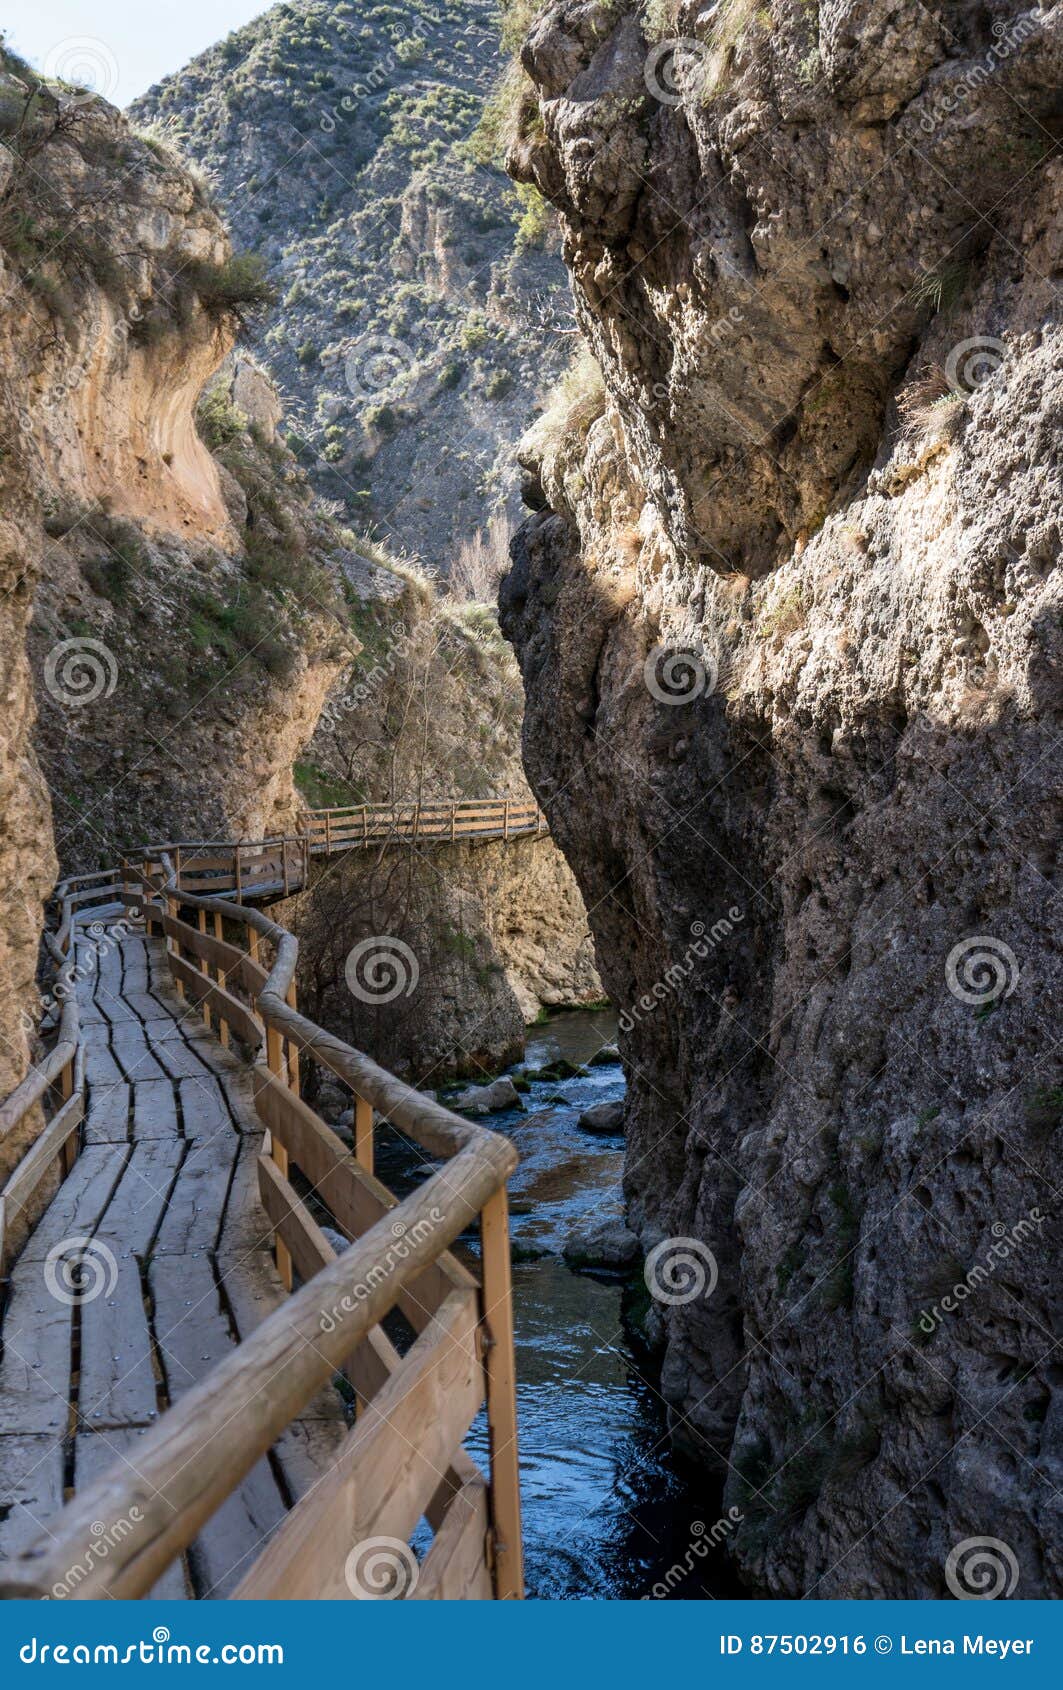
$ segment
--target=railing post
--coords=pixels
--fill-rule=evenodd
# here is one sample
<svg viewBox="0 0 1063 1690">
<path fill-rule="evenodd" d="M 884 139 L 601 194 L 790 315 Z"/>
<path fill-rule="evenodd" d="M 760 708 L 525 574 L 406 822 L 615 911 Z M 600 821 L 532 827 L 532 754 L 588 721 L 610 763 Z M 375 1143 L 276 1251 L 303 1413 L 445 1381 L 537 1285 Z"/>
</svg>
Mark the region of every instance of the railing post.
<svg viewBox="0 0 1063 1690">
<path fill-rule="evenodd" d="M 371 1103 L 356 1093 L 354 1099 L 354 1143 L 356 1160 L 365 1171 L 372 1174 L 374 1170 L 373 1111 Z"/>
<path fill-rule="evenodd" d="M 234 849 L 235 873 L 235 882 L 237 902 L 242 903 L 243 899 L 242 890 L 241 867 L 241 847 L 238 843 Z"/>
<path fill-rule="evenodd" d="M 211 1014 L 208 999 L 203 999 L 202 1012 L 207 1030 L 212 1029 Z M 207 931 L 206 912 L 201 909 L 197 913 L 198 931 L 205 936 Z M 203 955 L 200 959 L 200 972 L 210 978 L 210 966 L 207 958 Z"/>
<path fill-rule="evenodd" d="M 61 1177 L 65 1178 L 71 1171 L 77 1156 L 78 1133 L 73 1133 L 67 1139 L 61 1154 Z M 60 1082 L 61 1097 L 64 1103 L 72 1097 L 74 1092 L 75 1062 L 76 1058 L 72 1058 L 61 1071 Z"/>
<path fill-rule="evenodd" d="M 367 806 L 363 803 L 363 844 L 368 844 L 368 821 Z"/>
<path fill-rule="evenodd" d="M 331 855 L 331 810 L 325 810 L 325 834 L 326 856 Z"/>
<path fill-rule="evenodd" d="M 488 1335 L 485 1361 L 489 1437 L 491 1515 L 494 1540 L 494 1591 L 497 1599 L 523 1599 L 524 1589 L 517 1432 L 515 1363 L 507 1193 L 504 1185 L 485 1205 L 481 1213 L 483 1321 Z"/>
<path fill-rule="evenodd" d="M 504 800 L 504 840 L 508 842 L 509 838 L 509 821 L 510 801 L 508 797 Z"/>
<path fill-rule="evenodd" d="M 454 843 L 456 836 L 456 827 L 457 805 L 453 801 L 451 805 L 450 832 L 450 842 Z"/>
<path fill-rule="evenodd" d="M 281 843 L 282 849 L 282 875 L 284 894 L 286 898 L 289 894 L 288 845 L 287 837 L 282 837 Z"/>
<path fill-rule="evenodd" d="M 300 1093 L 299 1052 L 297 1044 L 289 1039 L 288 1044 L 288 1061 L 287 1065 L 288 1085 L 297 1097 Z M 286 1002 L 294 1011 L 297 1007 L 297 998 L 296 985 L 294 979 L 290 982 L 286 995 Z"/>
<path fill-rule="evenodd" d="M 152 924 L 149 911 L 148 894 L 151 889 L 148 877 L 148 863 L 145 859 L 141 864 L 141 888 L 144 901 L 145 936 L 150 937 L 152 933 Z"/>
<path fill-rule="evenodd" d="M 226 1020 L 219 1014 L 219 1035 L 221 1044 L 225 1048 L 229 1048 L 230 1040 L 229 1026 Z M 224 936 L 223 929 L 223 920 L 220 912 L 214 912 L 213 919 L 214 937 L 221 942 Z M 224 988 L 226 983 L 226 973 L 219 963 L 217 970 L 217 980 L 220 987 Z"/>
<path fill-rule="evenodd" d="M 271 1073 L 281 1079 L 285 1078 L 285 1068 L 282 1036 L 271 1026 L 266 1028 L 267 1065 Z M 287 1247 L 279 1235 L 275 1235 L 274 1240 L 277 1270 L 286 1290 L 291 1291 L 293 1283 L 292 1260 Z M 277 1141 L 275 1135 L 270 1136 L 270 1156 L 280 1175 L 287 1179 L 289 1168 L 289 1159 L 287 1149 Z"/>
</svg>

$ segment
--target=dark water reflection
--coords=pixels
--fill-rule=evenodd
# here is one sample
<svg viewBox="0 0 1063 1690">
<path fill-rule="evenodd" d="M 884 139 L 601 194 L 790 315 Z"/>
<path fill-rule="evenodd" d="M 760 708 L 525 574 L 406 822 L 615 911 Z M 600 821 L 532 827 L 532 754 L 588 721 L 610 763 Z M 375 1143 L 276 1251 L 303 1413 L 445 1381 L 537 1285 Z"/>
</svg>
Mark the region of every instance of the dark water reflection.
<svg viewBox="0 0 1063 1690">
<path fill-rule="evenodd" d="M 623 1142 L 580 1132 L 576 1119 L 589 1104 L 623 1097 L 624 1081 L 619 1064 L 592 1068 L 586 1078 L 533 1083 L 523 1111 L 488 1117 L 489 1123 L 514 1139 L 522 1161 L 511 1183 L 519 1421 L 528 1595 L 541 1598 L 616 1599 L 646 1596 L 667 1574 L 670 1596 L 691 1599 L 741 1594 L 720 1553 L 699 1553 L 721 1509 L 717 1492 L 669 1451 L 664 1410 L 649 1360 L 631 1346 L 621 1320 L 622 1285 L 571 1272 L 560 1256 L 569 1231 L 590 1209 L 614 1207 L 619 1197 Z M 561 1015 L 530 1033 L 525 1066 L 531 1070 L 563 1057 L 581 1065 L 616 1037 L 615 1015 L 590 1012 Z M 407 1149 L 381 1146 L 380 1175 L 394 1190 L 409 1189 L 419 1172 Z M 466 1445 L 473 1457 L 486 1466 L 486 1435 L 482 1419 L 473 1427 Z"/>
</svg>

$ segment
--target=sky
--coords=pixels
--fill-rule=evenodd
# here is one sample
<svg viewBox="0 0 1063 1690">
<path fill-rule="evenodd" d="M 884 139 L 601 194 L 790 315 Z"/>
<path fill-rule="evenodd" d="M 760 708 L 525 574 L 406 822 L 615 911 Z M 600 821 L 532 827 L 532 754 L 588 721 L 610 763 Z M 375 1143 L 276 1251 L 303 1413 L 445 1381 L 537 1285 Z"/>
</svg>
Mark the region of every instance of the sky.
<svg viewBox="0 0 1063 1690">
<path fill-rule="evenodd" d="M 2 0 L 0 23 L 10 46 L 37 69 L 92 88 L 116 105 L 124 106 L 164 76 L 181 68 L 190 58 L 268 8 L 273 0 Z"/>
</svg>

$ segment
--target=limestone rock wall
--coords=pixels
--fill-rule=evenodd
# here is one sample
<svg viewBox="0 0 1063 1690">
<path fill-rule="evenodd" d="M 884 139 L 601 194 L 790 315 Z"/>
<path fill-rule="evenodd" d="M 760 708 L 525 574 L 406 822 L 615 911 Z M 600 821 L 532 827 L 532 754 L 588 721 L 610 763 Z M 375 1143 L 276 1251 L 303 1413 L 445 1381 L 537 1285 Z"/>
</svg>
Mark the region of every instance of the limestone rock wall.
<svg viewBox="0 0 1063 1690">
<path fill-rule="evenodd" d="M 312 889 L 279 906 L 279 916 L 300 938 L 300 1000 L 311 1015 L 389 1067 L 431 1087 L 458 1076 L 483 1081 L 523 1055 L 526 1025 L 544 1008 L 592 1002 L 602 997 L 586 917 L 570 868 L 547 837 L 516 843 L 489 842 L 379 851 L 354 850 L 316 866 Z"/>
<path fill-rule="evenodd" d="M 619 1008 L 630 1089 L 626 1198 L 643 1246 L 692 1238 L 703 1269 L 700 1294 L 649 1303 L 676 1438 L 716 1471 L 744 1515 L 737 1550 L 750 1579 L 780 1596 L 943 1596 L 950 1550 L 986 1535 L 1007 1543 L 1021 1597 L 1060 1594 L 1060 1387 L 1049 1338 L 1058 1317 L 1059 1074 L 1052 1028 L 1058 1018 L 1059 536 L 1061 367 L 1058 115 L 1062 8 L 828 1 L 821 5 L 673 7 L 555 5 L 534 23 L 521 57 L 535 99 L 510 163 L 559 206 L 579 317 L 604 379 L 542 421 L 523 449 L 532 514 L 519 535 L 501 606 L 528 690 L 525 765 L 590 910 L 602 979 Z"/>
<path fill-rule="evenodd" d="M 5 455 L 4 519 L 17 525 L 27 598 L 18 601 L 21 633 L 31 597 L 35 616 L 27 634 L 37 697 L 36 748 L 51 794 L 59 859 L 66 870 L 108 865 L 129 848 L 152 838 L 255 836 L 295 823 L 292 761 L 312 732 L 328 687 L 352 641 L 333 560 L 340 543 L 256 399 L 243 354 L 216 383 L 258 284 L 233 258 L 227 234 L 204 189 L 161 144 L 139 138 L 112 107 L 42 85 L 9 55 L 0 74 L 0 262 L 3 266 L 8 446 Z"/>
</svg>

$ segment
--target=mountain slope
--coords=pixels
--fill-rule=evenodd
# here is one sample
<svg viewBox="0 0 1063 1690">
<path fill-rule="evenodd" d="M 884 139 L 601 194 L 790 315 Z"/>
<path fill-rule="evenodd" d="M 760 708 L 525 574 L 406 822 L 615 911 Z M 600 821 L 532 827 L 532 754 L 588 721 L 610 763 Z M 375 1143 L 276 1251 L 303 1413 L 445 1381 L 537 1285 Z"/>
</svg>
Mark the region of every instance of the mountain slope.
<svg viewBox="0 0 1063 1690">
<path fill-rule="evenodd" d="M 321 491 L 344 502 L 349 518 L 448 572 L 454 546 L 512 498 L 511 447 L 564 358 L 568 340 L 542 322 L 568 310 L 564 271 L 554 255 L 543 203 L 532 189 L 515 190 L 472 138 L 500 68 L 492 5 L 469 0 L 434 9 L 402 2 L 361 12 L 344 0 L 276 5 L 153 90 L 132 109 L 137 122 L 161 122 L 186 153 L 207 170 L 239 243 L 265 257 L 283 298 L 260 348 L 297 421 L 303 459 Z"/>
</svg>

